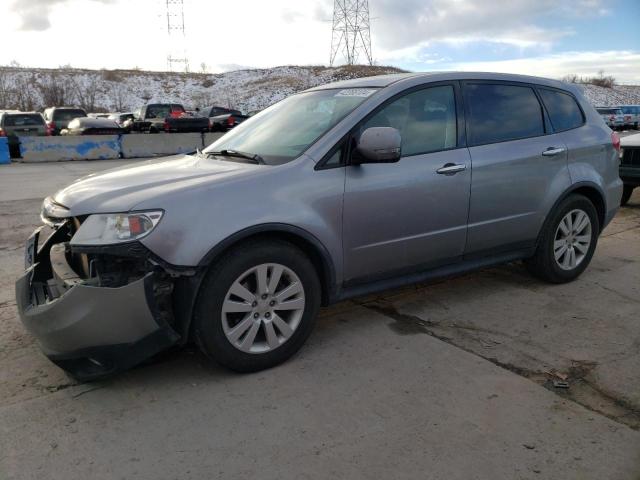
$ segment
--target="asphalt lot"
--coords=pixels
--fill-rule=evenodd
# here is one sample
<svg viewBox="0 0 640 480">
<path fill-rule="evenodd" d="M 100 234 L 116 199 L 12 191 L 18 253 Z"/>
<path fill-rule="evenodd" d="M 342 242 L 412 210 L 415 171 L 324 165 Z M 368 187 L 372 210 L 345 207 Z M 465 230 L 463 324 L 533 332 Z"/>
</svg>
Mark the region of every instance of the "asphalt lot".
<svg viewBox="0 0 640 480">
<path fill-rule="evenodd" d="M 39 223 L 38 213 L 42 198 L 79 176 L 126 163 L 122 160 L 1 166 L 0 180 L 0 479 L 104 479 L 303 478 L 554 479 L 640 480 L 640 188 L 602 235 L 591 266 L 578 281 L 553 287 L 531 278 L 518 262 L 429 285 L 421 285 L 339 304 L 323 310 L 315 333 L 297 356 L 278 368 L 251 375 L 232 374 L 212 365 L 192 348 L 170 352 L 145 365 L 108 380 L 89 384 L 75 383 L 45 359 L 17 319 L 12 283 L 22 269 L 24 240 Z M 556 381 L 568 381 L 569 389 L 553 387 Z"/>
</svg>

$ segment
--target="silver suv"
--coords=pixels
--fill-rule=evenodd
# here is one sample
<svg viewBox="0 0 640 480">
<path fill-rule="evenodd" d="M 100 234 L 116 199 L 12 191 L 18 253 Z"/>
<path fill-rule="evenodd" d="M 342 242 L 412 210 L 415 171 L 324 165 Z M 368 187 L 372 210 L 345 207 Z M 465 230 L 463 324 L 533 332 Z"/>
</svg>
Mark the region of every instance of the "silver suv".
<svg viewBox="0 0 640 480">
<path fill-rule="evenodd" d="M 42 218 L 52 229 L 40 229 L 26 242 L 26 274 L 17 281 L 16 291 L 20 317 L 48 357 L 77 378 L 90 379 L 131 366 L 168 347 L 194 340 L 204 353 L 230 369 L 245 372 L 271 367 L 294 355 L 310 334 L 320 306 L 360 295 L 521 259 L 532 273 L 554 284 L 575 280 L 590 263 L 599 235 L 618 210 L 623 186 L 618 175 L 619 140 L 575 87 L 561 82 L 532 77 L 478 73 L 439 73 L 382 76 L 334 83 L 298 93 L 253 116 L 201 152 L 132 166 L 82 178 L 44 201 Z"/>
</svg>

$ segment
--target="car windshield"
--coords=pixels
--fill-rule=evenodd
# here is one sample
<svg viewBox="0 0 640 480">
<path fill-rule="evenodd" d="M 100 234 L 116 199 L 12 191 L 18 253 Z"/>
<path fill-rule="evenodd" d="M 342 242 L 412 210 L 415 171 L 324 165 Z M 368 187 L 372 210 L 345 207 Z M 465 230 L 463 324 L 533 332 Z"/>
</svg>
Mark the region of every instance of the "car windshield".
<svg viewBox="0 0 640 480">
<path fill-rule="evenodd" d="M 6 116 L 4 123 L 5 126 L 44 126 L 44 121 L 40 114 L 32 114 L 30 115 L 10 115 Z"/>
<path fill-rule="evenodd" d="M 220 152 L 226 150 L 256 154 L 263 158 L 265 163 L 275 165 L 285 163 L 294 159 L 304 152 L 313 143 L 376 91 L 372 88 L 352 88 L 348 89 L 332 89 L 301 93 L 290 97 L 264 110 L 237 126 L 207 148 L 203 153 Z"/>
</svg>

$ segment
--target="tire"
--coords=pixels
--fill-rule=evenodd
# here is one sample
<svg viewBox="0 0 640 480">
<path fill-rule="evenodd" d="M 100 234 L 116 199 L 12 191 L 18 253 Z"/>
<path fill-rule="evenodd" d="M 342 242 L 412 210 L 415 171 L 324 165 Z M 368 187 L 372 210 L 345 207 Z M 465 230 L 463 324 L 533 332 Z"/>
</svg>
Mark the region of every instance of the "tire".
<svg viewBox="0 0 640 480">
<path fill-rule="evenodd" d="M 239 372 L 253 372 L 273 367 L 285 361 L 299 350 L 312 331 L 320 305 L 321 288 L 317 273 L 309 258 L 297 247 L 285 241 L 271 240 L 244 243 L 223 256 L 207 273 L 198 295 L 195 308 L 193 336 L 198 346 L 205 355 L 224 367 Z M 263 277 L 268 288 L 260 288 L 258 284 L 258 268 L 263 273 L 266 265 L 266 272 Z M 297 290 L 294 284 L 302 285 L 302 291 L 288 296 L 286 291 L 291 292 Z M 276 276 L 281 279 L 273 289 L 270 283 Z M 281 275 L 275 274 L 281 266 Z M 256 293 L 255 297 L 248 296 L 247 290 L 249 294 Z M 239 291 L 243 297 L 234 294 Z M 238 284 L 246 289 L 238 288 Z M 243 310 L 236 312 L 228 310 Z"/>
<path fill-rule="evenodd" d="M 623 193 L 621 199 L 621 206 L 623 206 L 627 205 L 629 201 L 635 187 L 630 185 L 624 185 L 623 189 Z"/>
<path fill-rule="evenodd" d="M 539 237 L 538 244 L 534 256 L 525 261 L 526 268 L 535 276 L 550 283 L 565 283 L 576 279 L 587 267 L 590 262 L 596 247 L 600 227 L 597 212 L 591 201 L 582 195 L 572 194 L 562 201 L 550 215 L 544 225 Z M 573 221 L 579 229 L 585 219 L 576 212 L 580 212 L 588 218 L 588 228 L 582 228 L 577 233 L 572 231 L 567 235 L 563 230 L 567 230 L 566 218 L 571 212 Z M 562 254 L 557 261 L 556 254 Z M 563 227 L 559 226 L 563 221 Z"/>
</svg>

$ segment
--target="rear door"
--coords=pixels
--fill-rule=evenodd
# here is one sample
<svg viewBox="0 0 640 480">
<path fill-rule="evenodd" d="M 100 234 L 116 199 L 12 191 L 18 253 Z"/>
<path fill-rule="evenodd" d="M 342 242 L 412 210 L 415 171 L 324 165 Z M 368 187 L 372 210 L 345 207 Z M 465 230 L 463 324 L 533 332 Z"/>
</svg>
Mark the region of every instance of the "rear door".
<svg viewBox="0 0 640 480">
<path fill-rule="evenodd" d="M 570 186 L 567 159 L 567 148 L 561 136 L 554 134 L 533 85 L 483 81 L 479 82 L 464 82 L 465 114 L 467 121 L 467 139 L 473 167 L 470 201 L 469 222 L 466 254 L 470 256 L 480 256 L 531 247 L 535 244 L 538 233 L 546 215 L 560 193 Z"/>
<path fill-rule="evenodd" d="M 370 127 L 390 126 L 399 130 L 402 138 L 402 156 L 398 163 L 347 165 L 343 217 L 344 272 L 347 282 L 373 280 L 459 261 L 464 251 L 471 175 L 469 154 L 463 143 L 462 123 L 458 124 L 456 108 L 460 106 L 458 83 L 428 86 L 403 94 L 389 101 L 375 112 L 356 129 L 355 136 Z M 442 168 L 450 167 L 447 174 Z"/>
</svg>

